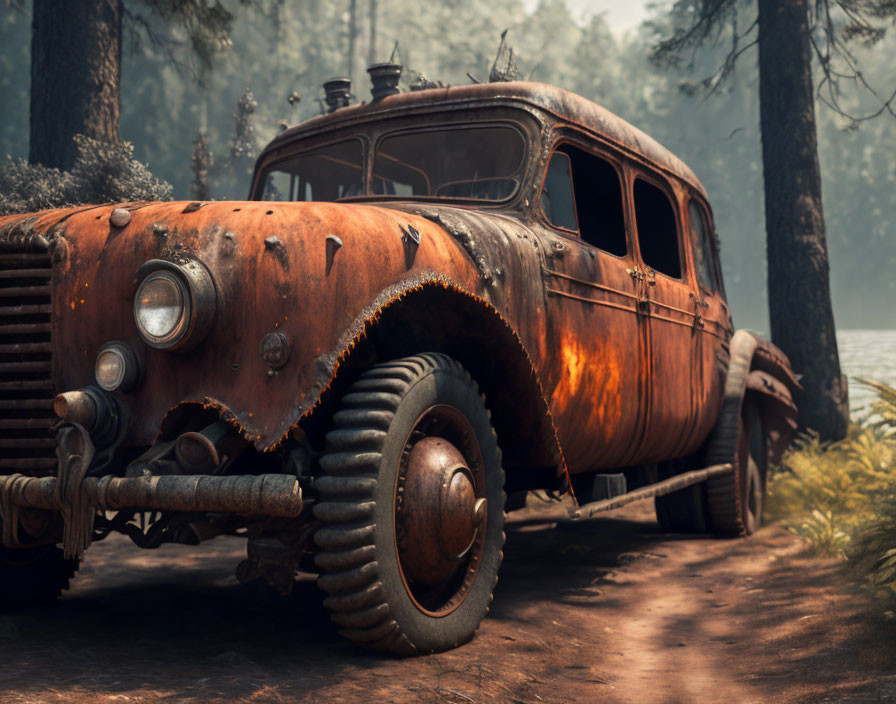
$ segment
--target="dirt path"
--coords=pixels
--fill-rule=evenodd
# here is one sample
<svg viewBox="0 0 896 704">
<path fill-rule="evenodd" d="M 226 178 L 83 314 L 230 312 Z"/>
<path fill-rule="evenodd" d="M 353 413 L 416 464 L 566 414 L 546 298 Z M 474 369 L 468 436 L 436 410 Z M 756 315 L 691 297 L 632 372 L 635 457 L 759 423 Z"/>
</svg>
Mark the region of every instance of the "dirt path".
<svg viewBox="0 0 896 704">
<path fill-rule="evenodd" d="M 312 579 L 299 584 L 291 600 L 268 600 L 247 593 L 231 576 L 243 546 L 234 539 L 218 539 L 199 548 L 171 546 L 144 552 L 115 537 L 92 547 L 73 589 L 52 609 L 14 613 L 0 620 L 0 702 L 375 702 L 463 704 L 565 702 L 649 703 L 896 702 L 896 660 L 891 653 L 895 625 L 878 616 L 853 592 L 835 564 L 801 557 L 799 543 L 779 527 L 765 528 L 750 540 L 726 541 L 661 534 L 648 507 L 639 507 L 588 523 L 569 525 L 515 523 L 508 531 L 505 561 L 492 612 L 473 643 L 450 653 L 404 660 L 369 655 L 342 641 L 330 624 Z"/>
</svg>

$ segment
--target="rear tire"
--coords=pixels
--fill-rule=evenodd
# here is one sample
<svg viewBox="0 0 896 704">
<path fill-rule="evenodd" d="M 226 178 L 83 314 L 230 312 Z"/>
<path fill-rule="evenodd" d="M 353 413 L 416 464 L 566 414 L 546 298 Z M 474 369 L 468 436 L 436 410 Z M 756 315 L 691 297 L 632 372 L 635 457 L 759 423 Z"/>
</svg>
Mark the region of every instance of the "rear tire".
<svg viewBox="0 0 896 704">
<path fill-rule="evenodd" d="M 669 494 L 655 497 L 654 501 L 657 520 L 663 531 L 671 533 L 706 533 L 707 529 L 704 488 L 700 483 Z M 659 480 L 664 480 L 685 472 L 700 468 L 703 464 L 698 460 L 697 455 L 659 464 Z"/>
<path fill-rule="evenodd" d="M 754 400 L 748 395 L 744 401 L 737 431 L 736 450 L 732 461 L 735 471 L 727 475 L 710 480 L 706 487 L 706 496 L 712 528 L 715 532 L 725 535 L 751 535 L 761 526 L 765 498 L 768 461 L 768 444 L 758 407 Z"/>
<path fill-rule="evenodd" d="M 365 647 L 403 654 L 436 652 L 456 647 L 471 639 L 488 610 L 502 557 L 505 494 L 501 457 L 488 412 L 474 382 L 459 363 L 444 355 L 427 353 L 378 365 L 365 372 L 342 399 L 320 463 L 322 475 L 316 482 L 319 500 L 313 514 L 325 524 L 314 536 L 320 551 L 315 560 L 322 573 L 317 583 L 328 595 L 323 601 L 344 636 Z M 461 458 L 452 465 L 444 464 L 448 456 Z M 440 476 L 434 485 L 422 480 Z"/>
</svg>

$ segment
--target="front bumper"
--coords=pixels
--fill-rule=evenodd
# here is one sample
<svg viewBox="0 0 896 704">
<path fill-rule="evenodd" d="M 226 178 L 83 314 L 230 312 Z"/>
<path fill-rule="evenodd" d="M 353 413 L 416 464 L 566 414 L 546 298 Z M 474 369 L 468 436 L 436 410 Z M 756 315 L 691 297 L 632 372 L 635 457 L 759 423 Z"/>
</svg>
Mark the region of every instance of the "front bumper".
<svg viewBox="0 0 896 704">
<path fill-rule="evenodd" d="M 20 547 L 18 510 L 24 507 L 61 512 L 63 520 L 63 548 L 67 557 L 80 557 L 92 541 L 94 519 L 97 510 L 144 509 L 180 512 L 215 512 L 278 517 L 298 517 L 303 509 L 302 492 L 296 476 L 286 474 L 238 475 L 175 475 L 124 477 L 111 476 L 91 477 L 86 475 L 94 454 L 89 434 L 82 426 L 72 425 L 61 428 L 57 435 L 58 475 L 54 477 L 30 477 L 18 474 L 0 476 L 0 521 L 3 527 L 3 543 L 8 547 Z"/>
</svg>

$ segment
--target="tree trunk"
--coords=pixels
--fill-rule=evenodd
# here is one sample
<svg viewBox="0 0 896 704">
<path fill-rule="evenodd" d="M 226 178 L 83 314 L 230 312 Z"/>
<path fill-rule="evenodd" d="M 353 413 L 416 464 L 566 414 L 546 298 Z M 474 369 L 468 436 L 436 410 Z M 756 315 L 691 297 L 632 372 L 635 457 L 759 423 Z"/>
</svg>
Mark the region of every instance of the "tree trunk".
<svg viewBox="0 0 896 704">
<path fill-rule="evenodd" d="M 843 438 L 849 421 L 847 383 L 840 370 L 829 284 L 829 269 L 818 157 L 809 35 L 808 0 L 759 0 L 759 51 L 760 107 L 767 238 L 769 303 L 772 340 L 788 355 L 797 374 L 803 374 L 799 403 L 801 427 L 815 429 L 825 441 Z"/>
<path fill-rule="evenodd" d="M 377 30 L 378 8 L 378 4 L 377 0 L 369 0 L 369 35 L 368 58 L 368 66 L 377 62 Z"/>
<path fill-rule="evenodd" d="M 102 141 L 119 142 L 122 19 L 123 13 L 122 0 L 33 0 L 29 161 L 68 170 L 74 162 L 76 153 L 73 137 L 80 133 Z"/>
<path fill-rule="evenodd" d="M 348 49 L 347 64 L 347 77 L 354 82 L 354 72 L 357 34 L 357 0 L 350 0 L 349 7 Z"/>
</svg>

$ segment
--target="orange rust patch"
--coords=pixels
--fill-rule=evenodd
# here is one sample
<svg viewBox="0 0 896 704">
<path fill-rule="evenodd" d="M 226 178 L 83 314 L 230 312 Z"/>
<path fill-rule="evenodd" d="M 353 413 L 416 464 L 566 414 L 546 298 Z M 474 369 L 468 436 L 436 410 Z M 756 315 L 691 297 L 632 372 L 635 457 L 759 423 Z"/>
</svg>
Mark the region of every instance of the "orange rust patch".
<svg viewBox="0 0 896 704">
<path fill-rule="evenodd" d="M 409 295 L 420 291 L 429 286 L 435 286 L 464 296 L 483 306 L 498 318 L 512 334 L 527 361 L 530 373 L 536 384 L 560 459 L 561 467 L 567 479 L 570 494 L 575 498 L 566 462 L 558 436 L 552 413 L 533 362 L 523 341 L 515 329 L 510 325 L 497 308 L 488 301 L 458 286 L 443 276 L 432 275 L 417 283 L 402 290 L 389 300 L 383 303 L 366 318 L 361 330 L 337 356 L 337 360 L 330 377 L 327 383 L 318 395 L 315 403 L 302 414 L 284 435 L 265 451 L 276 449 L 288 436 L 290 431 L 297 428 L 300 422 L 311 415 L 321 404 L 325 394 L 331 387 L 338 374 L 341 364 L 345 362 L 360 342 L 365 339 L 370 329 L 381 317 L 384 310 L 390 306 L 403 300 Z"/>
<path fill-rule="evenodd" d="M 299 424 L 309 417 L 321 406 L 324 396 L 331 388 L 341 369 L 360 342 L 364 340 L 387 308 L 428 287 L 435 286 L 464 296 L 483 306 L 499 320 L 511 332 L 526 360 L 530 374 L 536 385 L 560 460 L 560 466 L 567 479 L 568 491 L 575 501 L 575 495 L 572 489 L 569 473 L 552 414 L 541 383 L 530 355 L 518 333 L 509 324 L 497 308 L 488 301 L 458 286 L 442 276 L 432 275 L 398 292 L 392 297 L 383 302 L 363 319 L 360 331 L 354 335 L 336 356 L 333 369 L 326 384 L 317 395 L 315 402 L 299 416 L 291 426 L 275 441 L 264 447 L 257 447 L 262 436 L 256 435 L 252 436 L 257 449 L 264 453 L 276 451 L 292 436 L 305 435 Z M 212 398 L 205 398 L 201 406 L 207 409 L 214 409 L 226 421 L 239 431 L 243 437 L 247 437 L 246 430 L 229 407 Z M 165 417 L 185 405 L 196 402 L 186 401 L 171 408 Z"/>
</svg>

